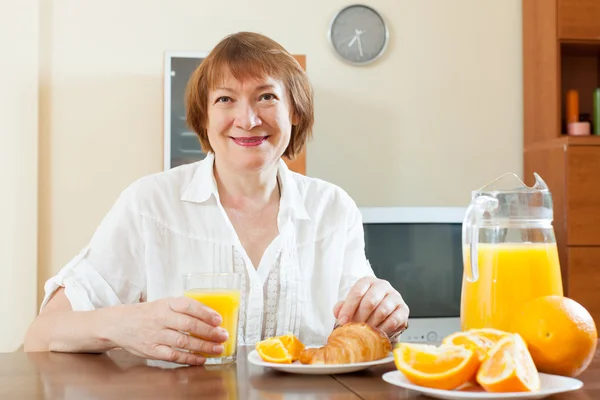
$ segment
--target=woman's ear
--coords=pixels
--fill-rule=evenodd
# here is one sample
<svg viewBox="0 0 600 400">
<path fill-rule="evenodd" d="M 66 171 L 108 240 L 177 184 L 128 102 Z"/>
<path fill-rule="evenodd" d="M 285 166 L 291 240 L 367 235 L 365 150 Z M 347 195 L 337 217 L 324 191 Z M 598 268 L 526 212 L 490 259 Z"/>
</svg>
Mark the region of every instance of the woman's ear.
<svg viewBox="0 0 600 400">
<path fill-rule="evenodd" d="M 291 118 L 291 122 L 294 126 L 299 124 L 299 117 L 295 114 L 297 113 L 293 113 Z"/>
</svg>

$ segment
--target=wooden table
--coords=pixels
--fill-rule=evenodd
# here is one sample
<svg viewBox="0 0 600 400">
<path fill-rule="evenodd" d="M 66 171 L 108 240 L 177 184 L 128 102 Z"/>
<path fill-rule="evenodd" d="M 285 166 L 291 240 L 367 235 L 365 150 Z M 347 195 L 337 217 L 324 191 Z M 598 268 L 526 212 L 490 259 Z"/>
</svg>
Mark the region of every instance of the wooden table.
<svg viewBox="0 0 600 400">
<path fill-rule="evenodd" d="M 394 369 L 393 363 L 366 371 L 336 376 L 316 376 L 287 374 L 251 365 L 246 360 L 248 348 L 240 348 L 237 363 L 223 367 L 184 367 L 174 364 L 149 361 L 133 356 L 123 350 L 114 350 L 104 354 L 93 355 L 88 354 L 34 353 L 17 352 L 0 355 L 0 399 L 95 399 L 265 399 L 269 400 L 284 399 L 329 399 L 340 400 L 363 399 L 426 399 L 417 394 L 389 384 L 380 379 L 383 373 Z M 586 384 L 582 390 L 550 398 L 554 400 L 570 399 L 577 400 L 600 399 L 600 349 L 592 365 L 580 378 Z"/>
</svg>

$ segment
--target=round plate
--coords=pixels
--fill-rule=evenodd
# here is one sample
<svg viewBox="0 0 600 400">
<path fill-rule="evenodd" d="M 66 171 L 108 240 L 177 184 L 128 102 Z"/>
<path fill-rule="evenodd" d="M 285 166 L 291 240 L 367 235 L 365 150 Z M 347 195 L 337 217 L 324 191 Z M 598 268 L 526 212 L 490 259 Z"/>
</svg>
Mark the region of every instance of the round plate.
<svg viewBox="0 0 600 400">
<path fill-rule="evenodd" d="M 562 376 L 540 373 L 541 387 L 540 391 L 534 392 L 504 393 L 491 393 L 483 391 L 483 389 L 473 386 L 465 388 L 461 390 L 444 390 L 428 388 L 412 384 L 400 371 L 394 371 L 383 374 L 382 379 L 391 384 L 415 391 L 434 398 L 455 400 L 464 399 L 484 399 L 488 400 L 497 399 L 510 399 L 514 400 L 523 399 L 540 399 L 554 394 L 577 390 L 583 387 L 583 383 L 579 380 Z"/>
<path fill-rule="evenodd" d="M 290 364 L 282 364 L 266 362 L 262 359 L 256 350 L 254 350 L 248 354 L 248 360 L 250 363 L 258 366 L 271 368 L 279 371 L 298 374 L 327 375 L 348 373 L 363 370 L 375 366 L 393 362 L 393 356 L 391 355 L 385 358 L 376 361 L 360 363 L 346 364 L 328 364 L 324 365 L 302 364 L 298 361 Z"/>
</svg>

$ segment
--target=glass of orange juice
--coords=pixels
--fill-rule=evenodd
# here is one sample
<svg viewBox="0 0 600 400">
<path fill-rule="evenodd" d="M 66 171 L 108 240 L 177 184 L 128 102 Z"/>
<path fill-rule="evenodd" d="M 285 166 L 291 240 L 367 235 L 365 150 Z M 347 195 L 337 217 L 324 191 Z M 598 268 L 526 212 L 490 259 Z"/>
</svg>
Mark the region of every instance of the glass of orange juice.
<svg viewBox="0 0 600 400">
<path fill-rule="evenodd" d="M 237 344 L 238 324 L 240 301 L 240 285 L 241 275 L 238 273 L 189 273 L 184 275 L 184 296 L 194 299 L 200 302 L 220 314 L 222 318 L 221 327 L 227 330 L 229 337 L 227 341 L 223 343 L 224 349 L 223 353 L 219 355 L 207 355 L 206 365 L 227 364 L 235 362 L 237 353 Z"/>
</svg>

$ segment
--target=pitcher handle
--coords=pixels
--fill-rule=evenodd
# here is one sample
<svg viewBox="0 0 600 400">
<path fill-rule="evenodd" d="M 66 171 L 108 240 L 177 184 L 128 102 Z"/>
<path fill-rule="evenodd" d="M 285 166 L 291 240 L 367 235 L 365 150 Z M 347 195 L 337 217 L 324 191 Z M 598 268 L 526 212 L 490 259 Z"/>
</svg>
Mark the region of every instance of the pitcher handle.
<svg viewBox="0 0 600 400">
<path fill-rule="evenodd" d="M 497 201 L 495 198 L 487 196 L 479 196 L 468 206 L 462 226 L 462 237 L 466 240 L 468 234 L 470 234 L 470 241 L 468 249 L 469 253 L 469 261 L 468 265 L 465 265 L 465 275 L 468 282 L 476 282 L 478 279 L 478 252 L 477 245 L 479 241 L 479 231 L 481 218 L 486 211 L 497 206 Z"/>
</svg>

